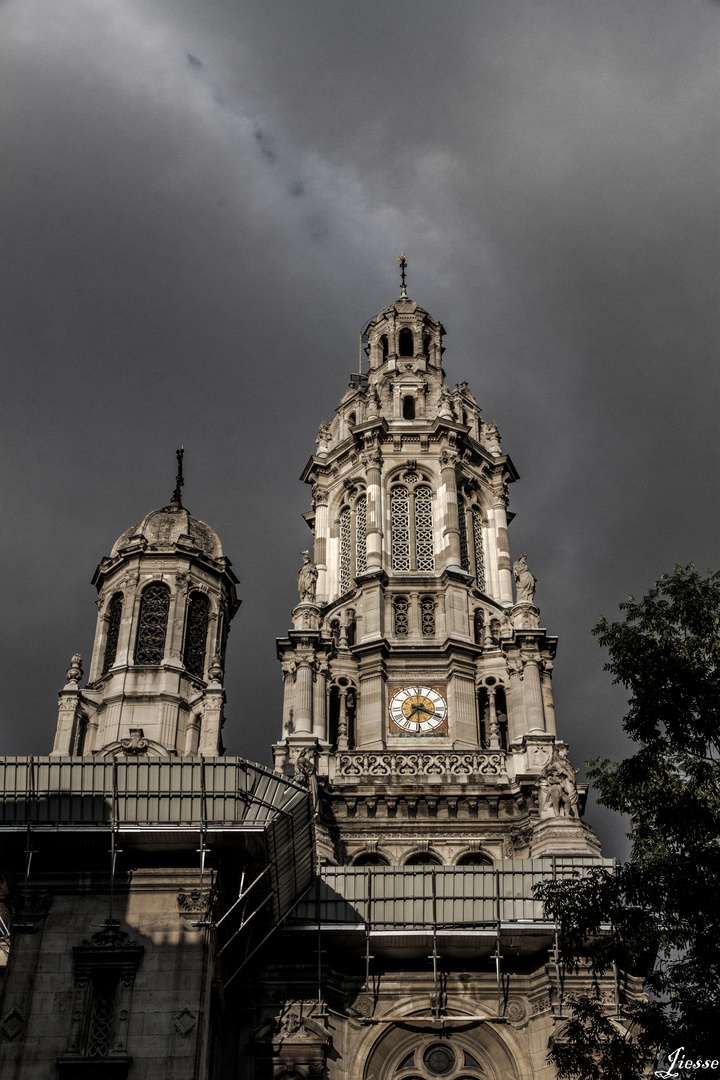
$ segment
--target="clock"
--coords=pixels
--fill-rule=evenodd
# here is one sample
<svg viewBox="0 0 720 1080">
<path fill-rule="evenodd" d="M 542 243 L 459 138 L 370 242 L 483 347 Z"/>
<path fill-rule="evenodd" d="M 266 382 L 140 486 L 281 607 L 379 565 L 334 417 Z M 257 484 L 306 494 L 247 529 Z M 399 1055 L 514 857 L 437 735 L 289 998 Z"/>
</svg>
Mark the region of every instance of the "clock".
<svg viewBox="0 0 720 1080">
<path fill-rule="evenodd" d="M 391 729 L 410 734 L 422 734 L 447 730 L 447 704 L 444 696 L 438 688 L 417 684 L 391 690 L 389 708 Z"/>
</svg>

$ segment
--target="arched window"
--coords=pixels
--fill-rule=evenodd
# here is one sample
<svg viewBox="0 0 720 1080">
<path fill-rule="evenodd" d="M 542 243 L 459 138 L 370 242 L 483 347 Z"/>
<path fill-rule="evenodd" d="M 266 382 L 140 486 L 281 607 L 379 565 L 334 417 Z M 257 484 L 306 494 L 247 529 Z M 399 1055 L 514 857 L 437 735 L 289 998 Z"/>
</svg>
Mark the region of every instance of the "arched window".
<svg viewBox="0 0 720 1080">
<path fill-rule="evenodd" d="M 393 488 L 391 494 L 391 568 L 396 571 L 434 571 L 434 550 L 432 492 L 429 487 L 421 484 L 412 488 L 401 486 Z M 419 478 L 415 473 L 406 473 L 403 479 L 409 484 L 416 484 Z"/>
<path fill-rule="evenodd" d="M 389 351 L 389 344 L 387 335 L 382 335 L 380 339 L 380 343 L 381 357 L 383 362 L 387 360 Z"/>
<path fill-rule="evenodd" d="M 164 656 L 170 597 L 169 587 L 161 583 L 153 582 L 142 592 L 139 621 L 135 652 L 135 664 L 160 665 Z"/>
<path fill-rule="evenodd" d="M 107 635 L 101 675 L 107 673 L 113 665 L 116 657 L 123 603 L 123 593 L 116 593 L 111 599 L 108 610 Z"/>
<path fill-rule="evenodd" d="M 420 602 L 421 621 L 422 635 L 435 637 L 435 603 L 432 597 L 423 597 Z"/>
<path fill-rule="evenodd" d="M 403 596 L 396 596 L 393 601 L 394 623 L 394 632 L 396 636 L 407 636 L 409 632 L 409 603 L 407 598 Z"/>
<path fill-rule="evenodd" d="M 206 646 L 209 612 L 209 600 L 203 593 L 193 592 L 190 596 L 188 604 L 184 652 L 183 659 L 186 670 L 197 678 L 202 678 L 204 673 Z"/>
<path fill-rule="evenodd" d="M 353 578 L 367 570 L 367 498 L 364 494 L 358 497 L 353 507 L 345 505 L 340 514 L 340 564 L 339 582 L 341 595 L 352 588 Z"/>
<path fill-rule="evenodd" d="M 403 419 L 410 420 L 415 420 L 415 398 L 411 395 L 405 395 L 403 398 Z"/>
<path fill-rule="evenodd" d="M 368 851 L 359 853 L 352 861 L 352 865 L 357 866 L 389 866 L 388 859 L 377 852 Z"/>
<path fill-rule="evenodd" d="M 400 357 L 412 357 L 414 354 L 414 341 L 412 331 L 406 327 L 401 329 L 398 337 L 399 353 Z"/>
<path fill-rule="evenodd" d="M 461 866 L 491 866 L 493 861 L 479 852 L 466 852 L 457 859 L 456 865 Z"/>
<path fill-rule="evenodd" d="M 442 865 L 442 860 L 434 854 L 429 852 L 418 852 L 413 854 L 406 860 L 405 865 L 410 866 L 435 865 L 437 866 Z"/>
<path fill-rule="evenodd" d="M 484 591 L 486 587 L 484 560 L 483 535 L 482 530 L 482 513 L 479 507 L 473 507 L 472 512 L 472 526 L 475 570 L 476 583 L 478 588 Z"/>
<path fill-rule="evenodd" d="M 475 644 L 484 645 L 484 620 L 482 608 L 476 608 L 474 615 L 473 623 L 474 637 Z"/>
</svg>

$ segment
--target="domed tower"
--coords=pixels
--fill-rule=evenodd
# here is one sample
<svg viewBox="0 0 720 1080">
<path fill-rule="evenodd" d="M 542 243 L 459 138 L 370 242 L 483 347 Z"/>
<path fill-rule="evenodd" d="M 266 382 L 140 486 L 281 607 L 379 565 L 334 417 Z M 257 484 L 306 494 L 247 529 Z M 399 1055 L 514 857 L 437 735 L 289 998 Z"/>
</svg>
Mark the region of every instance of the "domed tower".
<svg viewBox="0 0 720 1080">
<path fill-rule="evenodd" d="M 230 622 L 239 606 L 235 587 L 238 582 L 214 529 L 193 517 L 180 503 L 181 470 L 171 504 L 147 514 L 141 523 L 125 531 L 96 570 L 93 581 L 98 591 L 98 618 L 87 686 L 80 691 L 80 656 L 74 657 L 60 696 L 58 725 L 52 756 L 136 754 L 165 755 L 217 755 L 223 752 L 221 733 L 225 695 L 222 686 L 226 640 Z"/>
<path fill-rule="evenodd" d="M 282 739 L 275 747 L 276 768 L 317 774 L 323 812 L 335 846 L 324 855 L 342 862 L 459 863 L 560 852 L 598 855 L 598 841 L 579 817 L 584 791 L 578 791 L 564 744 L 557 739 L 551 678 L 557 640 L 540 626 L 540 611 L 534 604 L 535 580 L 523 555 L 511 564 L 508 536 L 508 485 L 519 477 L 501 442 L 495 423 L 483 421 L 479 405 L 465 382 L 450 389 L 442 366 L 444 327 L 408 296 L 403 285 L 401 297 L 370 321 L 364 332 L 369 374 L 353 376 L 332 423 L 321 424 L 316 451 L 301 476 L 312 488 L 312 512 L 304 515 L 314 533 L 314 561 L 305 553 L 299 576 L 300 602 L 292 614 L 293 629 L 278 644 L 285 689 Z"/>
</svg>

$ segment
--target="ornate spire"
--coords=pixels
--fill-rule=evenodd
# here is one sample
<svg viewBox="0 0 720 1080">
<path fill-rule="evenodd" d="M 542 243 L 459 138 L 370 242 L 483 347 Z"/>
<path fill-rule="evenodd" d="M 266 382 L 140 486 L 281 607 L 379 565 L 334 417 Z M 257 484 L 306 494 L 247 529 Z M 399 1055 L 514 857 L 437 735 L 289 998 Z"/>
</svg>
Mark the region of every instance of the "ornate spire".
<svg viewBox="0 0 720 1080">
<path fill-rule="evenodd" d="M 397 260 L 398 265 L 400 266 L 401 274 L 401 281 L 402 285 L 400 299 L 408 299 L 406 288 L 406 271 L 407 267 L 406 254 L 403 252 Z"/>
<path fill-rule="evenodd" d="M 180 508 L 182 507 L 181 488 L 184 484 L 183 471 L 183 466 L 184 446 L 176 451 L 178 466 L 178 472 L 176 478 L 176 484 L 175 489 L 171 498 L 171 503 Z"/>
</svg>

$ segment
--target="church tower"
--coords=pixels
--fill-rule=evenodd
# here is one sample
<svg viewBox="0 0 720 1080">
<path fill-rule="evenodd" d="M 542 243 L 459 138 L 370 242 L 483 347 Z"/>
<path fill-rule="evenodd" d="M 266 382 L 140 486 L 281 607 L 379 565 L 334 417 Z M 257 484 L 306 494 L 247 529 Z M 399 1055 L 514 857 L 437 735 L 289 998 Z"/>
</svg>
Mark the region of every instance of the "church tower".
<svg viewBox="0 0 720 1080">
<path fill-rule="evenodd" d="M 274 746 L 275 766 L 290 775 L 316 775 L 319 794 L 321 859 L 351 865 L 484 864 L 494 859 L 562 854 L 598 856 L 599 842 L 580 818 L 585 791 L 576 787 L 565 744 L 557 738 L 551 681 L 557 640 L 544 630 L 534 598 L 535 581 L 523 553 L 512 564 L 508 534 L 508 486 L 519 477 L 493 422 L 483 420 L 478 403 L 465 382 L 450 389 L 443 368 L 444 326 L 406 295 L 404 260 L 402 295 L 368 323 L 362 335 L 369 373 L 353 375 L 332 423 L 321 424 L 316 449 L 301 477 L 312 489 L 312 511 L 304 515 L 314 535 L 314 559 L 305 551 L 291 631 L 277 643 L 284 681 L 283 739 Z"/>
<path fill-rule="evenodd" d="M 223 686 L 225 647 L 230 621 L 239 607 L 235 586 L 238 582 L 213 528 L 193 517 L 181 504 L 182 451 L 178 451 L 179 473 L 170 504 L 147 514 L 141 523 L 125 531 L 99 565 L 92 580 L 98 591 L 98 616 L 87 687 L 79 689 L 81 656 L 74 656 L 59 701 L 59 715 L 52 757 L 137 755 L 160 756 L 218 755 L 223 752 L 221 732 L 225 697 Z"/>
</svg>

